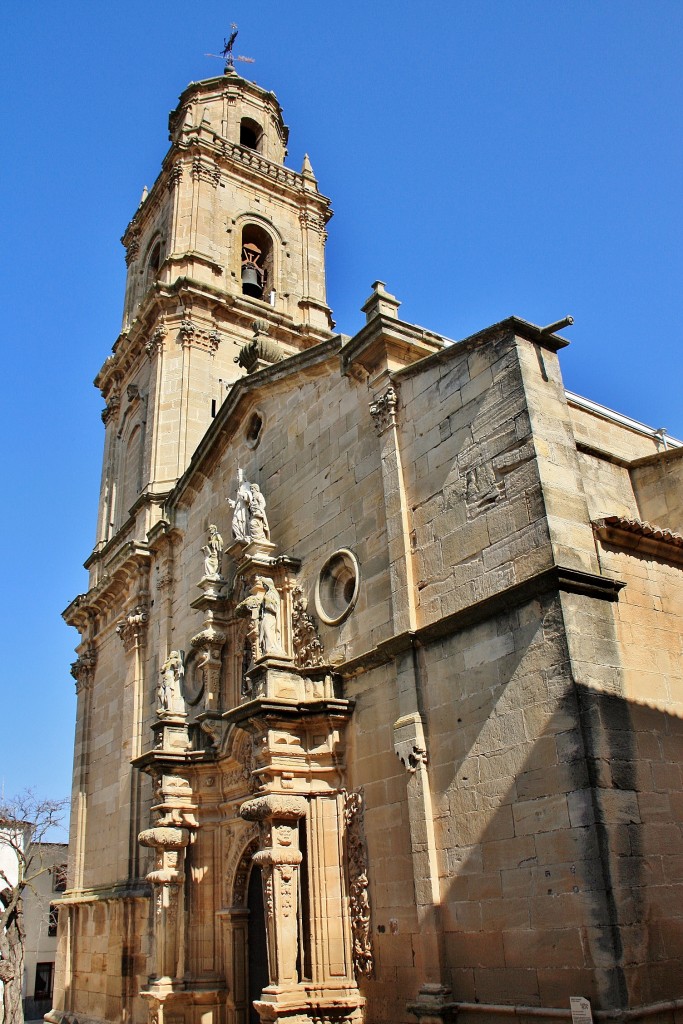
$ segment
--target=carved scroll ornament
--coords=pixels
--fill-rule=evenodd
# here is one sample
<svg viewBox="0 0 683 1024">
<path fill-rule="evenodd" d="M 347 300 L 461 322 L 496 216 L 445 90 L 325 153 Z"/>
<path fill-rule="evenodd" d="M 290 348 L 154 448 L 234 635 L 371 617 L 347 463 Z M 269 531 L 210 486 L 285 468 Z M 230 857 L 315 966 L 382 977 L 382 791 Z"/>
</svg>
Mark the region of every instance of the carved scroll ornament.
<svg viewBox="0 0 683 1024">
<path fill-rule="evenodd" d="M 364 830 L 364 801 L 362 789 L 346 791 L 344 812 L 346 827 L 351 923 L 353 939 L 353 959 L 355 974 L 371 977 L 374 970 L 374 955 L 372 946 L 371 917 L 368 876 L 367 853 Z"/>
</svg>

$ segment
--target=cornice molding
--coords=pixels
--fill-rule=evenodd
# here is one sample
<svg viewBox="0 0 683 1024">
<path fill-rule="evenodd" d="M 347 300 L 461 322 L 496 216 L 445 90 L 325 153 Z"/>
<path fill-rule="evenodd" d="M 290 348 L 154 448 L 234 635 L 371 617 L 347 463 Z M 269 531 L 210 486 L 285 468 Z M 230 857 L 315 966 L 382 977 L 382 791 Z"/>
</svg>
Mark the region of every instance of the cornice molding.
<svg viewBox="0 0 683 1024">
<path fill-rule="evenodd" d="M 105 562 L 105 571 L 99 583 L 84 594 L 78 595 L 62 613 L 66 623 L 79 629 L 83 626 L 84 616 L 94 617 L 105 612 L 118 603 L 141 572 L 148 572 L 151 562 L 151 555 L 147 543 L 139 541 L 127 541 L 112 553 L 108 552 L 108 546 L 96 555 L 91 556 L 91 560 L 97 558 Z"/>
<path fill-rule="evenodd" d="M 594 520 L 592 524 L 596 534 L 602 542 L 635 554 L 655 557 L 663 561 L 683 565 L 683 535 L 641 520 L 613 515 Z"/>
<path fill-rule="evenodd" d="M 618 602 L 619 591 L 627 584 L 619 580 L 562 566 L 553 566 L 517 584 L 502 590 L 433 622 L 412 630 L 390 637 L 373 648 L 342 664 L 333 666 L 334 671 L 343 677 L 351 677 L 388 663 L 413 648 L 427 645 L 449 636 L 463 629 L 474 626 L 486 619 L 528 602 L 542 594 L 557 592 L 573 593 L 599 600 Z"/>
</svg>

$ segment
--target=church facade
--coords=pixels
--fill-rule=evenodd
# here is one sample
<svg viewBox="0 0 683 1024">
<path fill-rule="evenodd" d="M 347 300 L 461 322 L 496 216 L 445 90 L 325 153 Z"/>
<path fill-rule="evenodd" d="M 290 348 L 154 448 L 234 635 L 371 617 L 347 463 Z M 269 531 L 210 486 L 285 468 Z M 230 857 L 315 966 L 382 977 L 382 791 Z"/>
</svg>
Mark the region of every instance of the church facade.
<svg viewBox="0 0 683 1024">
<path fill-rule="evenodd" d="M 87 561 L 89 587 L 64 612 L 81 637 L 73 670 L 78 696 L 68 889 L 60 903 L 60 960 L 50 1021 L 212 1024 L 500 1020 L 511 1015 L 569 1019 L 571 997 L 585 996 L 601 1018 L 671 1019 L 683 1009 L 683 446 L 660 433 L 564 390 L 559 363 L 562 324 L 540 327 L 513 317 L 456 343 L 399 319 L 399 302 L 378 280 L 363 307 L 367 322 L 353 338 L 335 332 L 325 292 L 325 226 L 332 213 L 307 158 L 299 174 L 284 166 L 288 133 L 276 97 L 227 68 L 225 75 L 189 85 L 169 121 L 171 144 L 157 180 L 124 233 L 128 271 L 122 331 L 96 379 L 104 399 L 105 444 L 96 544 Z"/>
</svg>

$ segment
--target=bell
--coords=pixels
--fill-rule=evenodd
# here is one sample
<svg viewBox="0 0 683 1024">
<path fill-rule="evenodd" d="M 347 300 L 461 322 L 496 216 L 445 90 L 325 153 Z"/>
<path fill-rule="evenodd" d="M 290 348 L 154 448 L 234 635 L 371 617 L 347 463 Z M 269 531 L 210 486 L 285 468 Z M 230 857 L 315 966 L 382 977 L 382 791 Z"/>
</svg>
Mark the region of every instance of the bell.
<svg viewBox="0 0 683 1024">
<path fill-rule="evenodd" d="M 252 263 L 246 263 L 242 265 L 241 273 L 242 289 L 243 293 L 253 297 L 261 298 L 262 294 L 262 288 L 258 268 Z"/>
</svg>

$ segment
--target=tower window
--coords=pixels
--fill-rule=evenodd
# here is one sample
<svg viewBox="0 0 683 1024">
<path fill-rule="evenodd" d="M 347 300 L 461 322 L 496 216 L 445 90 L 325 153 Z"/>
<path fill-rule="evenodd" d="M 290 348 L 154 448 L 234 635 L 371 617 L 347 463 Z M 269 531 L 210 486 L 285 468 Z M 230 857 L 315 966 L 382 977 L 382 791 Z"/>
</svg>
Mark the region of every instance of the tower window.
<svg viewBox="0 0 683 1024">
<path fill-rule="evenodd" d="M 240 125 L 240 145 L 244 147 L 259 151 L 262 134 L 262 130 L 259 124 L 255 121 L 249 118 L 242 118 Z"/>
<path fill-rule="evenodd" d="M 251 224 L 245 226 L 242 233 L 241 268 L 241 281 L 243 294 L 258 299 L 266 300 L 272 287 L 273 273 L 272 241 L 266 231 L 256 225 Z"/>
<path fill-rule="evenodd" d="M 152 283 L 156 280 L 161 263 L 161 251 L 162 253 L 161 241 L 157 241 L 150 251 L 147 262 L 145 278 L 145 288 L 149 288 Z"/>
</svg>

